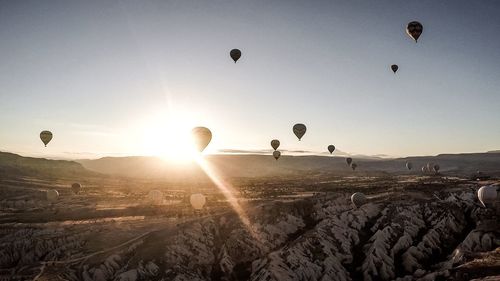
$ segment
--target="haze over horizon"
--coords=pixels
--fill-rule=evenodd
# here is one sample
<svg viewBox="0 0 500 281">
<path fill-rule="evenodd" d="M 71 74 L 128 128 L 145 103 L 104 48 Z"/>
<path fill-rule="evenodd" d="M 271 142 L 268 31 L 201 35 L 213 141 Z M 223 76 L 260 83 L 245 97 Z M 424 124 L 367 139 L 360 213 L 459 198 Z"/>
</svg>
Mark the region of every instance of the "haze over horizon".
<svg viewBox="0 0 500 281">
<path fill-rule="evenodd" d="M 500 89 L 500 40 L 495 35 L 500 27 L 500 4 L 492 1 L 440 3 L 433 1 L 404 2 L 398 1 L 359 2 L 349 1 L 274 1 L 249 1 L 200 3 L 193 1 L 90 1 L 82 2 L 50 1 L 0 2 L 0 129 L 0 150 L 24 155 L 74 159 L 118 155 L 163 155 L 176 152 L 176 146 L 182 146 L 194 126 L 206 126 L 212 130 L 213 138 L 207 154 L 235 150 L 260 151 L 270 149 L 269 143 L 272 138 L 281 139 L 281 149 L 324 153 L 328 144 L 334 144 L 339 151 L 351 154 L 401 156 L 432 155 L 444 153 L 485 152 L 499 149 Z M 417 45 L 405 33 L 404 28 L 411 20 L 419 20 L 425 27 Z M 294 123 L 304 123 L 309 127 L 303 140 L 298 142 L 291 129 Z M 38 137 L 41 130 L 51 130 L 55 135 L 46 149 Z M 228 56 L 231 48 L 240 48 L 244 54 L 235 65 Z M 394 76 L 389 67 L 392 63 L 399 64 L 399 71 Z"/>
</svg>

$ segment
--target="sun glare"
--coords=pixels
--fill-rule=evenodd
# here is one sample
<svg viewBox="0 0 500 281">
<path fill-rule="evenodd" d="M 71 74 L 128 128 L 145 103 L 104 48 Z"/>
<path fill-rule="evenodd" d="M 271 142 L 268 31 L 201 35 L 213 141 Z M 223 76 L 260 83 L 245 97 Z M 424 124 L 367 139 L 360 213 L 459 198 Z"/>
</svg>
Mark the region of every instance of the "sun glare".
<svg viewBox="0 0 500 281">
<path fill-rule="evenodd" d="M 168 116 L 160 114 L 155 114 L 142 126 L 143 130 L 142 137 L 142 153 L 147 155 L 156 156 L 170 162 L 174 162 L 180 164 L 193 162 L 198 154 L 193 143 L 191 132 L 194 124 L 182 114 L 179 114 Z"/>
</svg>

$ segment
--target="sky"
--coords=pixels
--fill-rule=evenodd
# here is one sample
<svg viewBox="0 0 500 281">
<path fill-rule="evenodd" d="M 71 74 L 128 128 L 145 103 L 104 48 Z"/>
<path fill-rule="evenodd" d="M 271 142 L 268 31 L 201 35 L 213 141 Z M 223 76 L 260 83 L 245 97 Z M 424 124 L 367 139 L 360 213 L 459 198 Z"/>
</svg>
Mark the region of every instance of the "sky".
<svg viewBox="0 0 500 281">
<path fill-rule="evenodd" d="M 0 150 L 31 156 L 70 158 L 94 158 L 104 156 L 179 154 L 185 147 L 190 130 L 196 126 L 207 126 L 214 136 L 205 153 L 229 151 L 260 151 L 270 149 L 270 141 L 275 138 L 281 141 L 280 149 L 325 153 L 328 144 L 334 144 L 340 152 L 351 154 L 400 156 L 431 155 L 442 153 L 478 152 L 500 149 L 500 38 L 500 1 L 220 1 L 162 0 L 154 1 L 0 1 Z M 405 34 L 406 23 L 419 20 L 425 28 L 417 44 Z M 305 123 L 308 129 L 300 143 L 291 131 L 294 123 Z M 54 138 L 45 149 L 39 138 L 41 130 L 52 130 Z M 229 56 L 229 50 L 239 48 L 243 55 L 235 65 Z M 390 69 L 390 64 L 399 64 L 399 71 L 394 75 Z"/>
</svg>

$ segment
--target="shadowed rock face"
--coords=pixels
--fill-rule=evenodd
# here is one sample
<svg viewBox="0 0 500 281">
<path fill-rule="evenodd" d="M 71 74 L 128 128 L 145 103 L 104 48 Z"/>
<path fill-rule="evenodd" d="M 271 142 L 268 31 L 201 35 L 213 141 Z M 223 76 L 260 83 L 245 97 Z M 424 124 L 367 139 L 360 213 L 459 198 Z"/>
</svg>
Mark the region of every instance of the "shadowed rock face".
<svg viewBox="0 0 500 281">
<path fill-rule="evenodd" d="M 143 235 L 126 237 L 119 242 L 107 239 L 104 245 L 90 245 L 97 235 L 104 233 L 116 238 L 126 236 L 131 227 L 124 224 L 80 226 L 48 225 L 41 226 L 15 225 L 2 229 L 0 264 L 3 276 L 15 276 L 19 280 L 26 280 L 40 274 L 38 280 L 58 280 L 143 280 L 440 280 L 452 279 L 459 265 L 469 262 L 473 253 L 490 251 L 500 246 L 499 228 L 491 223 L 492 214 L 485 209 L 479 208 L 473 191 L 458 191 L 428 200 L 389 201 L 381 198 L 356 209 L 349 203 L 349 194 L 320 195 L 294 202 L 266 204 L 249 209 L 252 232 L 247 229 L 233 213 L 204 217 L 172 228 L 145 227 Z M 466 277 L 483 277 L 480 272 L 475 272 Z M 43 266 L 39 261 L 50 261 Z"/>
</svg>

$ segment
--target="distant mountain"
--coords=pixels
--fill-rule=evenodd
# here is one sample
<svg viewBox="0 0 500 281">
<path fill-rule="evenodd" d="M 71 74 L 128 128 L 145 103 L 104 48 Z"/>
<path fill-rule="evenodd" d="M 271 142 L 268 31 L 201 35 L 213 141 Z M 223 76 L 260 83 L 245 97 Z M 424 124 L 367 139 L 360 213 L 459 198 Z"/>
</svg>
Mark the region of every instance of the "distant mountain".
<svg viewBox="0 0 500 281">
<path fill-rule="evenodd" d="M 0 176 L 10 176 L 14 175 L 21 176 L 37 176 L 60 177 L 89 176 L 95 175 L 97 174 L 86 169 L 79 163 L 73 161 L 55 160 L 51 160 L 40 158 L 24 157 L 16 154 L 4 152 L 0 152 Z"/>
<path fill-rule="evenodd" d="M 469 175 L 479 171 L 493 175 L 500 175 L 500 153 L 470 153 L 466 154 L 444 154 L 433 156 L 410 157 L 393 159 L 373 158 L 353 158 L 358 165 L 357 171 L 353 172 L 347 164 L 344 157 L 312 156 L 282 156 L 277 162 L 271 155 L 231 154 L 210 155 L 205 157 L 206 162 L 219 174 L 230 177 L 263 177 L 323 173 L 334 173 L 340 175 L 352 175 L 356 173 L 361 174 L 365 173 L 374 174 L 386 173 L 397 174 L 420 173 L 420 168 L 428 163 L 439 164 L 443 173 L 451 175 Z M 78 160 L 84 167 L 90 170 L 102 173 L 139 178 L 160 178 L 174 180 L 182 180 L 188 178 L 203 176 L 203 171 L 194 163 L 182 165 L 167 162 L 155 157 L 107 157 L 95 160 Z M 408 161 L 412 162 L 414 168 L 409 172 L 404 165 Z"/>
</svg>

